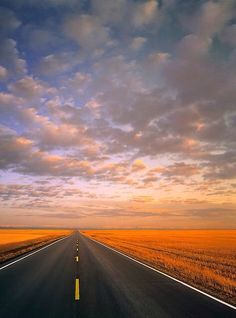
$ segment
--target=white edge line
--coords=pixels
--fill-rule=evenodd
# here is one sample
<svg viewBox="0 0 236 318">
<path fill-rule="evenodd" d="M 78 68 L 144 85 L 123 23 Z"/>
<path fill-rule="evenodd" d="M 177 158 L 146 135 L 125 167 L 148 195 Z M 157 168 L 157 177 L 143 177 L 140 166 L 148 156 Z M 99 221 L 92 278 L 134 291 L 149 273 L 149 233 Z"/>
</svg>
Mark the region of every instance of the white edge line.
<svg viewBox="0 0 236 318">
<path fill-rule="evenodd" d="M 152 267 L 133 258 L 119 251 L 100 242 L 96 240 L 84 235 L 87 238 L 119 254 L 145 267 L 161 274 L 181 284 L 210 298 L 216 301 L 233 309 L 236 310 L 236 307 L 215 297 L 196 288 L 188 284 L 169 275 Z"/>
<path fill-rule="evenodd" d="M 43 248 L 37 249 L 37 250 L 30 253 L 20 258 L 5 265 L 1 267 L 0 266 L 0 270 L 2 270 L 22 260 L 26 258 L 43 250 L 44 249 L 48 248 L 49 247 L 54 244 L 58 243 L 58 242 L 63 240 L 69 237 L 70 236 L 65 236 L 67 237 L 64 237 L 55 241 L 54 242 L 42 247 Z"/>
</svg>

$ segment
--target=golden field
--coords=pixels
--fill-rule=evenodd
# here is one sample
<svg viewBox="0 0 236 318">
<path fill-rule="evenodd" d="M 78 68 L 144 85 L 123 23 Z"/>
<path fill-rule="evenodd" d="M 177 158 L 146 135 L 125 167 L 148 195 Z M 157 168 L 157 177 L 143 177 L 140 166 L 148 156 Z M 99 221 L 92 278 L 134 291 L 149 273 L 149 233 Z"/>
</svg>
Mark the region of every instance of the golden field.
<svg viewBox="0 0 236 318">
<path fill-rule="evenodd" d="M 172 276 L 182 280 L 187 283 L 231 303 L 236 305 L 236 230 L 90 230 L 81 232 L 81 233 L 96 240 L 100 241 L 152 266 Z"/>
<path fill-rule="evenodd" d="M 0 263 L 17 256 L 27 252 L 44 245 L 59 238 L 70 234 L 73 231 L 67 230 L 43 229 L 0 229 Z"/>
</svg>

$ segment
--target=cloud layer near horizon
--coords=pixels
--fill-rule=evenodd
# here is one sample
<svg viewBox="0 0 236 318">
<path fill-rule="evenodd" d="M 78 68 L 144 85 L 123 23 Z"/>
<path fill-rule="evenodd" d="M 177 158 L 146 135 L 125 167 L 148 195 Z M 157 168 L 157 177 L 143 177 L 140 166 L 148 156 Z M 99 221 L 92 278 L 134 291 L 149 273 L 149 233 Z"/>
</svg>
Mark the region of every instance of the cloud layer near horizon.
<svg viewBox="0 0 236 318">
<path fill-rule="evenodd" d="M 149 1 L 115 0 L 70 1 L 60 0 L 40 1 L 23 0 L 19 1 L 2 1 L 0 11 L 0 34 L 1 38 L 0 55 L 0 149 L 1 153 L 0 162 L 1 175 L 0 194 L 2 225 L 47 225 L 125 227 L 234 227 L 236 208 L 236 39 L 236 6 L 234 1 L 187 1 L 181 0 Z"/>
</svg>

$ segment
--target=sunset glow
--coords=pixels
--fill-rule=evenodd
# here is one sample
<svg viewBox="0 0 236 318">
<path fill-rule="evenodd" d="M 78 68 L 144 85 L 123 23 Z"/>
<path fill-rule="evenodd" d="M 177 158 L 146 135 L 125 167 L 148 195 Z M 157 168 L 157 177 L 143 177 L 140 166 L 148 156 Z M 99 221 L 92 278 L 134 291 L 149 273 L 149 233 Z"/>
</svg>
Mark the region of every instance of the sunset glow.
<svg viewBox="0 0 236 318">
<path fill-rule="evenodd" d="M 124 0 L 94 0 L 88 1 L 66 0 L 2 0 L 0 10 L 0 170 L 0 226 L 33 226 L 93 228 L 236 228 L 236 3 L 232 0 L 223 1 L 153 0 L 146 1 Z"/>
</svg>

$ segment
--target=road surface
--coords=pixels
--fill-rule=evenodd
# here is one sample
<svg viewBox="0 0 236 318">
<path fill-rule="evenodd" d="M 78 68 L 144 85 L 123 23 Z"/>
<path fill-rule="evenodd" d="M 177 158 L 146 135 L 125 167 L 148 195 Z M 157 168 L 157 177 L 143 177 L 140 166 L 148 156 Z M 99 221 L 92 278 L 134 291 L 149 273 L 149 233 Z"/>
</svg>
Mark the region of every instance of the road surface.
<svg viewBox="0 0 236 318">
<path fill-rule="evenodd" d="M 196 317 L 201 318 L 227 318 L 236 317 L 236 311 L 216 301 L 141 265 L 77 233 L 50 246 L 1 270 L 0 271 L 0 318 L 7 318 L 19 317 L 24 318 L 68 318 L 72 317 L 91 318 L 117 318 L 145 318 L 183 318 L 187 317 L 192 318 Z"/>
</svg>

